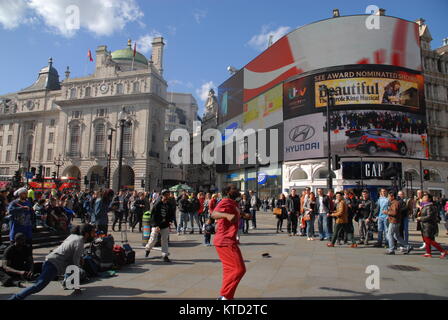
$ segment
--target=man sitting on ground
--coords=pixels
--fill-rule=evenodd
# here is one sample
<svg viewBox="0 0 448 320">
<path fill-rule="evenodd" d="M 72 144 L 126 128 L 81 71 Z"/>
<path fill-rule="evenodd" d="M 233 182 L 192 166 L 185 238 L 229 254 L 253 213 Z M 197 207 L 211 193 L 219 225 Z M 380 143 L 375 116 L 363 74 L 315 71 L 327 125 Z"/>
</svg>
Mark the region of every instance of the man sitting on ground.
<svg viewBox="0 0 448 320">
<path fill-rule="evenodd" d="M 0 269 L 0 282 L 6 287 L 18 286 L 21 287 L 22 283 L 20 282 L 27 280 L 32 280 L 33 276 L 33 262 L 32 251 L 30 247 L 26 245 L 26 239 L 25 235 L 21 233 L 17 233 L 15 236 L 15 241 L 5 250 L 3 258 L 2 269 Z"/>
</svg>

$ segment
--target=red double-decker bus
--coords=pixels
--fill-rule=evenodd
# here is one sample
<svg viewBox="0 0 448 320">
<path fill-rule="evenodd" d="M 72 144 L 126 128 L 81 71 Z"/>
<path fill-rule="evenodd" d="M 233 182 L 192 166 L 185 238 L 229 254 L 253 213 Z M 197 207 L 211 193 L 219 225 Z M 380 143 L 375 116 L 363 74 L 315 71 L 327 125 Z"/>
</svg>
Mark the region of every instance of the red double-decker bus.
<svg viewBox="0 0 448 320">
<path fill-rule="evenodd" d="M 48 178 L 44 178 L 43 182 L 36 179 L 32 179 L 28 184 L 30 188 L 31 187 L 36 191 L 46 192 L 48 191 L 57 190 L 62 192 L 69 191 L 80 190 L 80 180 L 76 178 L 72 177 L 63 177 L 59 179 Z"/>
</svg>

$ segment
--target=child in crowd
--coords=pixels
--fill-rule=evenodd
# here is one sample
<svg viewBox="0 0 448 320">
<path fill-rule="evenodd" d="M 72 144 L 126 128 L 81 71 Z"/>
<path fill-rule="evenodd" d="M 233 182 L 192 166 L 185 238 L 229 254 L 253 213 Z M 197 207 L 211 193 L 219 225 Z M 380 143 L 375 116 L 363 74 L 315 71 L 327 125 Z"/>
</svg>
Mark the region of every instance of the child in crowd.
<svg viewBox="0 0 448 320">
<path fill-rule="evenodd" d="M 215 231 L 214 222 L 212 218 L 208 219 L 204 227 L 204 242 L 205 246 L 209 247 L 212 246 L 211 243 L 211 235 L 215 233 Z"/>
</svg>

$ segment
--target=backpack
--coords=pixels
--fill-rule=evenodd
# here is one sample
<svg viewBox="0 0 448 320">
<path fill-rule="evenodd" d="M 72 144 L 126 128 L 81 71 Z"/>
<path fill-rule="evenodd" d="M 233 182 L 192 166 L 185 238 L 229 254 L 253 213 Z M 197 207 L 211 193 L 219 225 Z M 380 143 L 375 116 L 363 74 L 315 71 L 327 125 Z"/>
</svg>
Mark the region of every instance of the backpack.
<svg viewBox="0 0 448 320">
<path fill-rule="evenodd" d="M 119 245 L 115 245 L 113 249 L 114 259 L 114 265 L 119 268 L 120 268 L 126 264 L 126 256 L 125 251 L 123 247 Z"/>
<path fill-rule="evenodd" d="M 92 244 L 90 248 L 90 254 L 95 263 L 99 266 L 99 271 L 106 271 L 111 269 L 114 265 L 114 251 L 113 253 L 114 245 L 114 238 L 110 235 L 105 237 L 96 239 Z"/>
</svg>

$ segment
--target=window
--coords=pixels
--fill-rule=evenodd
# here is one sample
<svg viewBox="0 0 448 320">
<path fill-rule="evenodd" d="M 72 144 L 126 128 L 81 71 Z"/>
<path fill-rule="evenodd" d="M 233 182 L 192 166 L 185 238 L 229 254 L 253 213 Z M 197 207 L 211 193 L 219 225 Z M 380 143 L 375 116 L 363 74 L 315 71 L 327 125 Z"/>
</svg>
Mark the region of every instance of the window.
<svg viewBox="0 0 448 320">
<path fill-rule="evenodd" d="M 54 127 L 55 125 L 55 119 L 51 119 L 50 122 L 50 127 Z"/>
<path fill-rule="evenodd" d="M 98 109 L 97 112 L 97 116 L 100 117 L 105 117 L 107 114 L 107 109 Z"/>
<path fill-rule="evenodd" d="M 51 132 L 49 134 L 49 139 L 48 143 L 54 143 L 54 134 L 55 133 Z"/>
<path fill-rule="evenodd" d="M 15 124 L 11 123 L 9 125 L 9 131 L 13 131 L 13 127 L 14 125 Z"/>
<path fill-rule="evenodd" d="M 117 84 L 117 92 L 115 93 L 119 94 L 123 94 L 124 93 L 123 88 L 123 84 Z"/>
<path fill-rule="evenodd" d="M 50 173 L 51 168 L 50 167 L 46 167 L 45 170 L 45 177 L 50 177 L 51 175 L 51 171 Z"/>
<path fill-rule="evenodd" d="M 170 115 L 169 118 L 169 122 L 174 123 L 176 123 L 177 117 L 174 115 Z"/>
<path fill-rule="evenodd" d="M 292 174 L 290 180 L 293 181 L 304 180 L 308 180 L 308 176 L 306 172 L 305 171 L 301 169 L 296 169 Z"/>
<path fill-rule="evenodd" d="M 0 131 L 3 131 L 4 127 L 3 129 L 3 124 L 0 124 Z"/>
<path fill-rule="evenodd" d="M 133 93 L 139 93 L 140 91 L 140 83 L 138 82 L 134 82 L 133 85 Z"/>
<path fill-rule="evenodd" d="M 47 161 L 53 161 L 53 149 L 48 149 L 47 157 Z"/>
<path fill-rule="evenodd" d="M 132 126 L 126 126 L 124 127 L 123 136 L 123 152 L 125 155 L 129 155 L 132 151 Z"/>
<path fill-rule="evenodd" d="M 106 129 L 104 124 L 98 124 L 95 129 L 95 153 L 96 155 L 100 155 L 105 154 L 105 143 Z"/>
<path fill-rule="evenodd" d="M 90 97 L 91 95 L 91 87 L 86 87 L 85 92 L 85 97 Z"/>
<path fill-rule="evenodd" d="M 81 118 L 82 114 L 82 112 L 80 111 L 74 111 L 72 112 L 72 116 L 74 119 L 78 119 Z"/>
<path fill-rule="evenodd" d="M 28 159 L 32 159 L 33 147 L 33 143 L 34 137 L 31 135 L 30 134 L 27 138 L 26 143 L 26 154 L 28 157 Z"/>
<path fill-rule="evenodd" d="M 70 88 L 70 99 L 75 99 L 76 97 L 76 88 L 72 88 L 71 90 Z"/>
<path fill-rule="evenodd" d="M 12 135 L 8 135 L 7 141 L 7 145 L 10 146 L 12 145 Z"/>
<path fill-rule="evenodd" d="M 315 179 L 327 179 L 328 177 L 328 172 L 327 168 L 322 168 L 318 170 L 315 175 Z M 332 170 L 331 174 L 334 180 L 336 177 L 336 176 L 334 172 Z"/>
<path fill-rule="evenodd" d="M 7 163 L 11 161 L 11 151 L 9 150 L 7 151 L 6 152 L 6 161 Z"/>
<path fill-rule="evenodd" d="M 3 136 L 0 136 L 0 146 L 3 146 Z"/>
<path fill-rule="evenodd" d="M 71 155 L 77 155 L 79 150 L 80 138 L 80 127 L 79 125 L 75 125 L 71 128 L 70 137 L 70 149 L 69 151 Z"/>
</svg>

